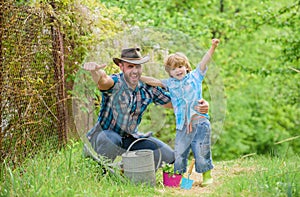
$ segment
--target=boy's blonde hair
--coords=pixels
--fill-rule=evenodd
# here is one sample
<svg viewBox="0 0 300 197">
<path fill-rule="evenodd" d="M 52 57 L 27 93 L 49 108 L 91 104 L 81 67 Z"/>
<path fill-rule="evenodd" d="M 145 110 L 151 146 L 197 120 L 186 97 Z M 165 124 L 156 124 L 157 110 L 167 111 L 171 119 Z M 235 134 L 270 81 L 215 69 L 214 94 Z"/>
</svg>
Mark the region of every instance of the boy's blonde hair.
<svg viewBox="0 0 300 197">
<path fill-rule="evenodd" d="M 182 53 L 180 52 L 176 52 L 176 53 L 168 55 L 165 59 L 164 62 L 165 69 L 168 74 L 170 75 L 170 70 L 177 67 L 181 66 L 185 66 L 187 70 L 187 74 L 188 73 L 192 70 L 189 62 L 187 57 Z"/>
</svg>

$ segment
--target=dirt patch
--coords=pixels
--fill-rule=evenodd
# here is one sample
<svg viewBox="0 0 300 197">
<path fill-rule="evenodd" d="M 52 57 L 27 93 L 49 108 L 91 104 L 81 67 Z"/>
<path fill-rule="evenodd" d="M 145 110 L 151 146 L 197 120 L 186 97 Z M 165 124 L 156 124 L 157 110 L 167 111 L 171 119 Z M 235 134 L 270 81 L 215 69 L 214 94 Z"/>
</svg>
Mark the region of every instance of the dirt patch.
<svg viewBox="0 0 300 197">
<path fill-rule="evenodd" d="M 252 168 L 248 167 L 241 167 L 238 163 L 234 163 L 231 161 L 227 161 L 229 162 L 221 162 L 215 163 L 215 167 L 212 171 L 212 175 L 214 180 L 214 183 L 206 187 L 197 186 L 193 185 L 193 186 L 190 190 L 186 190 L 178 188 L 174 188 L 164 187 L 163 185 L 163 188 L 158 190 L 162 195 L 167 192 L 169 194 L 176 196 L 205 196 L 205 195 L 213 193 L 214 189 L 225 182 L 230 177 L 236 176 L 243 173 L 251 172 L 255 170 L 252 166 Z M 190 174 L 190 179 L 195 180 L 202 182 L 202 174 L 196 173 L 194 168 L 193 171 L 191 175 Z"/>
</svg>

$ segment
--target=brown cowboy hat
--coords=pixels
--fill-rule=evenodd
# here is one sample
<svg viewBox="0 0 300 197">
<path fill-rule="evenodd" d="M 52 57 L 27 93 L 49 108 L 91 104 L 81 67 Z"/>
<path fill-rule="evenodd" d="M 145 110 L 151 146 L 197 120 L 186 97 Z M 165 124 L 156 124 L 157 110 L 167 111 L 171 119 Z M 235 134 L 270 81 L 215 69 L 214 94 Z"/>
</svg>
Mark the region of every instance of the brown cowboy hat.
<svg viewBox="0 0 300 197">
<path fill-rule="evenodd" d="M 119 66 L 119 63 L 122 61 L 134 64 L 142 64 L 147 62 L 151 58 L 148 55 L 143 57 L 142 56 L 140 53 L 141 49 L 139 48 L 125 48 L 127 49 L 123 49 L 121 53 L 121 58 L 113 58 L 114 63 Z"/>
</svg>

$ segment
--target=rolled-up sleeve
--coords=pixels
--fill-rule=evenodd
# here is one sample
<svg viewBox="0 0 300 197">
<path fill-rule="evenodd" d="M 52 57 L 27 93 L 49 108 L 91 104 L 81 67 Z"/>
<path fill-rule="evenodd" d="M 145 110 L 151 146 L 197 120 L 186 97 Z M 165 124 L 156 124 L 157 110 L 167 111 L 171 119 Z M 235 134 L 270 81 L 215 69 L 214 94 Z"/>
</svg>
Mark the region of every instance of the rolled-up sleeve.
<svg viewBox="0 0 300 197">
<path fill-rule="evenodd" d="M 156 105 L 157 104 L 163 105 L 168 103 L 172 101 L 171 100 L 170 93 L 163 89 L 159 87 L 153 87 L 152 94 L 153 92 L 153 101 Z"/>
</svg>

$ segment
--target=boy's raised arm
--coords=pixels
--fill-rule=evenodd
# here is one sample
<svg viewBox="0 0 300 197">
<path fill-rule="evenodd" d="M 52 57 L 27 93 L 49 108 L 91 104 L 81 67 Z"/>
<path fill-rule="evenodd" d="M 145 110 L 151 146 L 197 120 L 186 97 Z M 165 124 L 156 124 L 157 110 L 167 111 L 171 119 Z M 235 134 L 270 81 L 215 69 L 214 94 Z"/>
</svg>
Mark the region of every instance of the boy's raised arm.
<svg viewBox="0 0 300 197">
<path fill-rule="evenodd" d="M 200 65 L 199 69 L 202 71 L 204 71 L 206 68 L 206 66 L 209 62 L 210 61 L 213 54 L 215 50 L 215 49 L 218 45 L 220 41 L 219 39 L 212 39 L 212 45 L 206 54 L 205 54 L 200 63 Z"/>
<path fill-rule="evenodd" d="M 101 70 L 107 66 L 105 64 L 99 65 L 97 63 L 93 62 L 88 62 L 83 65 L 83 67 L 84 69 L 90 71 L 94 82 L 97 84 L 99 89 L 102 90 L 107 90 L 111 88 L 114 84 L 114 82 L 112 78 L 106 74 L 107 73 L 103 70 Z"/>
</svg>

